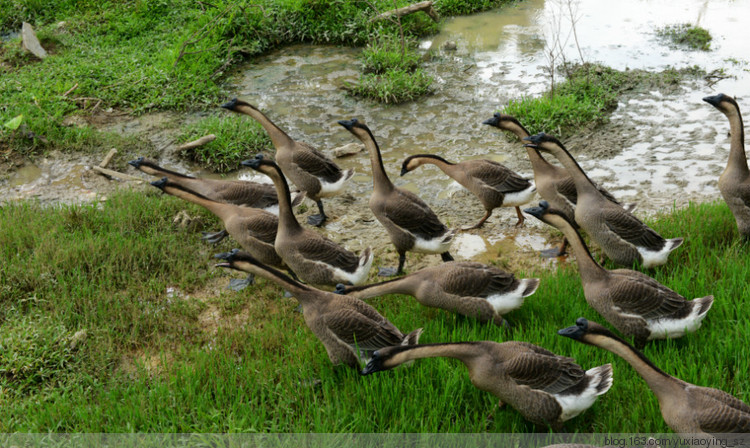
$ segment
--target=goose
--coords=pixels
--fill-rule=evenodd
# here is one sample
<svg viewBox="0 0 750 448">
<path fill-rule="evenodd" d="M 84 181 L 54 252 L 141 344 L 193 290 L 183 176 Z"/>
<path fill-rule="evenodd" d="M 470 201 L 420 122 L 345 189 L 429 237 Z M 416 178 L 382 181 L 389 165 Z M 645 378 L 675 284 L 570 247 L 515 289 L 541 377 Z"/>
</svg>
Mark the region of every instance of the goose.
<svg viewBox="0 0 750 448">
<path fill-rule="evenodd" d="M 735 217 L 739 232 L 745 239 L 750 239 L 750 173 L 744 147 L 744 128 L 739 106 L 734 99 L 724 94 L 706 97 L 702 100 L 712 105 L 729 119 L 731 140 L 729 157 L 727 165 L 720 177 L 718 184 L 721 194 Z"/>
<path fill-rule="evenodd" d="M 426 268 L 393 280 L 369 285 L 347 287 L 342 284 L 337 285 L 335 292 L 361 299 L 365 299 L 388 294 L 406 294 L 414 296 L 419 303 L 425 306 L 439 308 L 467 316 L 476 318 L 482 322 L 493 322 L 497 325 L 505 325 L 503 315 L 520 307 L 524 303 L 524 298 L 533 294 L 539 286 L 539 278 L 516 279 L 514 275 L 501 270 L 495 267 L 474 262 L 457 262 L 453 261 Z"/>
<path fill-rule="evenodd" d="M 246 207 L 215 201 L 190 190 L 182 184 L 165 177 L 157 181 L 151 182 L 151 184 L 166 193 L 203 207 L 218 217 L 223 223 L 228 234 L 244 249 L 266 264 L 284 269 L 289 269 L 274 248 L 278 224 L 278 218 L 274 215 L 261 209 Z M 232 282 L 231 287 L 235 289 L 239 289 L 247 284 L 251 284 L 253 280 L 252 275 L 244 282 Z"/>
<path fill-rule="evenodd" d="M 527 153 L 534 173 L 534 182 L 539 195 L 556 209 L 566 214 L 574 222 L 574 211 L 577 200 L 577 194 L 574 181 L 566 169 L 549 163 L 535 147 L 526 146 Z M 482 123 L 513 133 L 521 142 L 530 135 L 524 126 L 514 117 L 497 112 L 489 119 Z M 559 248 L 543 251 L 542 254 L 547 257 L 555 257 L 565 254 L 566 241 L 564 240 Z M 608 200 L 616 204 L 620 204 L 612 194 L 597 184 L 598 191 Z M 628 204 L 623 207 L 632 212 L 636 204 Z"/>
<path fill-rule="evenodd" d="M 630 364 L 643 379 L 657 398 L 664 421 L 676 433 L 689 435 L 715 442 L 713 434 L 740 433 L 750 432 L 750 406 L 733 396 L 718 389 L 693 385 L 668 374 L 661 370 L 641 352 L 598 323 L 581 317 L 576 320 L 576 325 L 559 330 L 558 334 L 586 344 L 602 348 L 617 355 Z M 712 443 L 704 446 L 724 446 Z"/>
<path fill-rule="evenodd" d="M 457 163 L 452 163 L 437 155 L 423 154 L 408 156 L 402 163 L 401 176 L 424 164 L 434 164 L 446 174 L 478 197 L 486 211 L 485 215 L 473 226 L 461 230 L 469 230 L 480 228 L 491 215 L 494 208 L 501 207 L 515 207 L 518 218 L 515 226 L 523 226 L 524 218 L 519 206 L 528 203 L 532 198 L 536 190 L 535 186 L 529 181 L 500 163 L 484 159 L 469 160 Z"/>
<path fill-rule="evenodd" d="M 155 161 L 142 157 L 127 162 L 133 167 L 149 175 L 168 178 L 175 185 L 180 185 L 210 200 L 243 206 L 262 209 L 278 215 L 278 201 L 274 185 L 247 181 L 198 178 L 169 170 L 158 165 Z M 203 239 L 216 244 L 228 235 L 227 230 L 214 233 L 203 232 Z M 304 193 L 294 195 L 292 202 L 296 205 L 301 202 L 304 197 Z"/>
<path fill-rule="evenodd" d="M 306 192 L 307 196 L 316 202 L 320 214 L 308 216 L 308 223 L 315 226 L 321 226 L 328 220 L 323 207 L 322 198 L 336 195 L 343 191 L 345 184 L 354 174 L 354 169 L 343 171 L 329 158 L 309 144 L 294 140 L 254 106 L 244 101 L 235 98 L 220 106 L 231 111 L 247 115 L 259 122 L 269 135 L 276 150 L 276 161 L 288 178 L 300 189 Z"/>
<path fill-rule="evenodd" d="M 629 267 L 637 262 L 646 268 L 665 264 L 670 253 L 682 244 L 683 238 L 665 239 L 621 206 L 609 201 L 602 195 L 559 140 L 543 133 L 525 138 L 529 146 L 554 155 L 566 168 L 574 180 L 577 192 L 577 202 L 574 213 L 575 221 L 602 249 L 607 256 L 619 265 Z"/>
<path fill-rule="evenodd" d="M 636 345 L 642 346 L 649 340 L 681 337 L 700 328 L 702 322 L 713 303 L 714 297 L 710 295 L 690 301 L 643 273 L 628 269 L 608 270 L 599 265 L 592 256 L 580 235 L 574 226 L 562 212 L 550 208 L 546 201 L 542 201 L 538 206 L 523 211 L 560 230 L 568 240 L 576 258 L 587 303 L 623 334 L 635 337 Z"/>
<path fill-rule="evenodd" d="M 355 369 L 360 369 L 360 359 L 367 360 L 374 351 L 386 346 L 417 344 L 422 328 L 405 335 L 375 309 L 361 300 L 324 291 L 298 282 L 278 271 L 261 263 L 248 253 L 234 249 L 230 252 L 218 254 L 215 257 L 224 261 L 215 265 L 219 267 L 235 269 L 258 275 L 274 282 L 292 294 L 300 304 L 305 322 L 310 329 L 325 346 L 329 358 L 333 365 L 344 364 Z"/>
<path fill-rule="evenodd" d="M 544 426 L 548 425 L 559 431 L 562 423 L 578 415 L 594 404 L 596 397 L 608 391 L 612 384 L 612 365 L 607 364 L 584 371 L 573 359 L 557 355 L 541 347 L 526 342 L 510 341 L 499 343 L 491 341 L 469 342 L 445 343 L 387 347 L 375 351 L 361 374 L 365 375 L 394 368 L 403 363 L 422 358 L 447 357 L 458 359 L 467 366 L 472 384 L 479 389 L 494 394 L 500 401 L 500 406 L 508 404 L 533 423 Z"/>
<path fill-rule="evenodd" d="M 384 168 L 378 144 L 368 127 L 356 119 L 337 121 L 363 143 L 369 152 L 373 176 L 373 192 L 369 201 L 369 206 L 376 218 L 385 228 L 399 255 L 398 269 L 388 268 L 381 268 L 378 274 L 382 276 L 402 275 L 406 251 L 436 254 L 441 254 L 442 261 L 453 261 L 449 249 L 455 235 L 455 230 L 447 228 L 425 202 L 416 195 L 406 190 L 397 187 L 390 181 Z"/>
<path fill-rule="evenodd" d="M 360 257 L 316 232 L 302 227 L 293 214 L 289 187 L 280 167 L 275 163 L 264 158 L 262 154 L 257 154 L 255 158 L 241 162 L 241 165 L 250 167 L 269 176 L 275 185 L 279 199 L 279 221 L 274 246 L 277 252 L 288 266 L 305 282 L 317 285 L 327 285 L 334 286 L 338 283 L 361 284 L 366 280 L 373 261 L 374 255 L 369 247 L 363 251 Z"/>
</svg>

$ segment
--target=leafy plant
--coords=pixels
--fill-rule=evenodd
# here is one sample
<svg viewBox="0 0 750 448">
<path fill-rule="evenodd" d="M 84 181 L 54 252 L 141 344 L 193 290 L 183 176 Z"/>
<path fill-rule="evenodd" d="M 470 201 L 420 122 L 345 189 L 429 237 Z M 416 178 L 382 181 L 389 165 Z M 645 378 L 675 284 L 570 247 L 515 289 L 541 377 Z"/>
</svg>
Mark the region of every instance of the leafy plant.
<svg viewBox="0 0 750 448">
<path fill-rule="evenodd" d="M 689 24 L 676 24 L 657 29 L 657 35 L 670 40 L 673 44 L 697 50 L 705 51 L 709 51 L 712 38 L 708 30 L 701 27 Z"/>
<path fill-rule="evenodd" d="M 368 74 L 361 76 L 357 83 L 347 86 L 350 93 L 354 95 L 375 100 L 387 104 L 397 104 L 410 101 L 431 92 L 431 85 L 434 80 L 421 69 L 417 69 L 411 72 L 397 69 L 391 69 L 382 74 Z"/>
<path fill-rule="evenodd" d="M 218 117 L 216 116 L 205 118 L 195 123 L 184 126 L 178 138 L 179 143 L 195 140 L 209 134 L 214 134 L 217 138 L 205 145 L 184 151 L 183 156 L 200 163 L 218 172 L 225 172 L 235 170 L 239 167 L 240 162 L 260 152 L 274 150 L 270 139 L 259 123 L 234 114 Z"/>
</svg>

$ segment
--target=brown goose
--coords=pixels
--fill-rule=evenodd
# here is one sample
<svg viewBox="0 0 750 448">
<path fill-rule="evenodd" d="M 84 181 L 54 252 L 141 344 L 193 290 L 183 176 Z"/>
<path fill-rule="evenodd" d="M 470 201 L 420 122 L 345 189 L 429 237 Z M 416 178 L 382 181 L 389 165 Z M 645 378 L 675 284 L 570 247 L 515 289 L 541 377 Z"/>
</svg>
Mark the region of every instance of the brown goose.
<svg viewBox="0 0 750 448">
<path fill-rule="evenodd" d="M 469 160 L 457 163 L 452 163 L 436 155 L 420 154 L 409 156 L 403 161 L 401 175 L 413 170 L 424 164 L 434 164 L 443 172 L 477 196 L 484 206 L 486 214 L 476 225 L 462 230 L 469 230 L 481 227 L 491 215 L 494 208 L 501 207 L 515 207 L 518 218 L 516 226 L 523 225 L 524 218 L 520 210 L 519 206 L 529 202 L 533 196 L 536 190 L 533 184 L 513 171 L 503 165 L 493 161 L 483 159 Z"/>
<path fill-rule="evenodd" d="M 369 201 L 369 206 L 376 218 L 386 229 L 399 255 L 398 269 L 381 268 L 379 275 L 387 276 L 403 274 L 406 251 L 441 254 L 443 261 L 452 261 L 453 257 L 448 252 L 456 231 L 447 228 L 430 208 L 416 195 L 406 190 L 397 187 L 390 181 L 384 168 L 379 148 L 369 128 L 356 119 L 337 122 L 362 141 L 368 150 L 372 167 L 373 181 L 373 192 Z"/>
<path fill-rule="evenodd" d="M 467 316 L 476 318 L 482 322 L 491 321 L 498 325 L 504 324 L 503 315 L 520 307 L 524 303 L 524 298 L 534 294 L 539 284 L 539 278 L 516 279 L 514 275 L 501 270 L 496 267 L 473 262 L 458 262 L 454 261 L 423 269 L 396 279 L 376 284 L 346 287 L 342 284 L 337 285 L 336 292 L 360 299 L 364 299 L 389 294 L 406 294 L 414 296 L 418 302 L 425 306 L 439 308 Z"/>
<path fill-rule="evenodd" d="M 729 119 L 731 140 L 729 157 L 727 165 L 719 179 L 718 186 L 725 201 L 734 215 L 740 235 L 750 240 L 750 173 L 745 152 L 744 141 L 744 127 L 739 106 L 733 98 L 723 94 L 702 98 L 724 114 Z"/>
<path fill-rule="evenodd" d="M 662 371 L 639 351 L 604 327 L 590 320 L 579 318 L 574 326 L 559 330 L 559 334 L 589 345 L 600 347 L 619 356 L 631 365 L 645 381 L 658 400 L 664 421 L 674 431 L 681 434 L 688 434 L 715 442 L 713 434 L 740 433 L 750 433 L 750 406 L 731 395 L 718 389 L 693 385 L 672 376 Z M 723 446 L 720 444 L 704 444 L 700 446 Z"/>
<path fill-rule="evenodd" d="M 559 140 L 543 133 L 525 138 L 529 146 L 554 155 L 566 168 L 574 180 L 577 192 L 577 202 L 574 214 L 576 223 L 601 247 L 605 254 L 617 264 L 629 267 L 637 262 L 646 268 L 665 264 L 670 253 L 682 244 L 684 238 L 665 239 L 622 207 L 608 200 L 602 195 Z"/>
<path fill-rule="evenodd" d="M 345 184 L 354 174 L 353 170 L 342 171 L 333 161 L 309 144 L 292 139 L 253 105 L 236 98 L 221 106 L 231 111 L 248 115 L 260 123 L 269 135 L 276 150 L 276 161 L 288 178 L 300 189 L 306 192 L 307 196 L 316 202 L 320 214 L 308 217 L 308 223 L 319 227 L 327 220 L 321 198 L 333 196 L 341 192 Z"/>
<path fill-rule="evenodd" d="M 681 337 L 698 329 L 713 303 L 713 296 L 707 296 L 690 301 L 641 272 L 625 269 L 608 270 L 599 265 L 593 258 L 580 235 L 573 225 L 563 213 L 550 208 L 546 201 L 542 201 L 538 207 L 523 210 L 527 213 L 560 230 L 568 240 L 576 258 L 587 303 L 623 334 L 635 337 L 636 345 L 643 346 L 647 340 Z"/>
<path fill-rule="evenodd" d="M 372 352 L 386 346 L 397 345 L 410 345 L 417 344 L 422 328 L 405 335 L 371 306 L 360 300 L 320 290 L 298 282 L 280 272 L 261 263 L 249 254 L 235 250 L 215 256 L 225 261 L 215 266 L 240 270 L 261 276 L 274 282 L 292 294 L 301 305 L 306 324 L 324 345 L 330 360 L 334 365 L 342 363 L 356 369 L 360 368 L 360 359 L 367 360 Z"/>
<path fill-rule="evenodd" d="M 289 269 L 274 248 L 278 223 L 278 218 L 274 215 L 261 209 L 246 207 L 214 201 L 190 190 L 182 184 L 176 183 L 165 177 L 150 184 L 169 194 L 205 208 L 222 220 L 227 233 L 244 249 L 266 264 L 283 269 Z M 235 290 L 253 282 L 250 276 L 245 282 L 234 281 L 229 285 Z"/>
<path fill-rule="evenodd" d="M 140 157 L 127 163 L 149 175 L 168 178 L 173 186 L 181 186 L 204 197 L 213 201 L 266 210 L 274 214 L 278 214 L 278 201 L 274 185 L 247 181 L 233 180 L 223 180 L 199 178 L 175 172 L 162 167 L 152 160 Z M 215 233 L 203 232 L 204 239 L 212 243 L 217 243 L 227 236 L 227 231 L 223 230 Z M 294 195 L 293 205 L 300 203 L 304 197 L 304 193 Z"/>
<path fill-rule="evenodd" d="M 365 249 L 359 257 L 341 246 L 310 229 L 303 228 L 296 219 L 292 210 L 289 186 L 278 164 L 263 158 L 259 153 L 254 159 L 243 161 L 241 165 L 250 167 L 269 176 L 275 185 L 279 199 L 279 223 L 274 246 L 277 252 L 288 266 L 305 282 L 317 285 L 335 285 L 339 283 L 362 284 L 367 278 L 374 256 L 370 248 Z"/>
<path fill-rule="evenodd" d="M 526 146 L 527 153 L 533 169 L 535 186 L 540 196 L 547 201 L 556 209 L 566 214 L 574 222 L 574 209 L 577 202 L 577 195 L 574 181 L 566 169 L 549 163 L 535 147 Z M 523 143 L 525 138 L 531 135 L 518 120 L 511 116 L 495 112 L 494 117 L 482 123 L 511 132 Z M 558 249 L 547 250 L 542 253 L 546 256 L 559 256 L 565 253 L 566 240 Z M 598 190 L 607 200 L 620 204 L 612 194 L 602 187 L 597 185 Z M 628 204 L 624 206 L 630 212 L 635 208 L 635 204 Z"/>
<path fill-rule="evenodd" d="M 517 341 L 498 343 L 490 341 L 467 342 L 387 347 L 374 352 L 371 359 L 362 371 L 363 375 L 390 369 L 406 362 L 422 358 L 447 357 L 457 359 L 467 366 L 472 384 L 479 389 L 491 393 L 500 399 L 500 404 L 508 404 L 533 423 L 560 429 L 563 422 L 576 416 L 594 404 L 596 397 L 608 391 L 612 384 L 612 365 L 607 364 L 585 371 L 571 358 L 560 356 L 533 344 Z"/>
</svg>

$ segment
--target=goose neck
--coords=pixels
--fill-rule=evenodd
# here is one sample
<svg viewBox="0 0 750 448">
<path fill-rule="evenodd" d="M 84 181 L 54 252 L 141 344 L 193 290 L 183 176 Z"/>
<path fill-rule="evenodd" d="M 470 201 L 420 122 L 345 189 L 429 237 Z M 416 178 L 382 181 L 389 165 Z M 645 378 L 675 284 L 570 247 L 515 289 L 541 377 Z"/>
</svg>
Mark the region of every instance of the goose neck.
<svg viewBox="0 0 750 448">
<path fill-rule="evenodd" d="M 744 143 L 744 127 L 740 111 L 736 108 L 736 113 L 729 115 L 731 141 L 730 142 L 730 151 L 727 169 L 733 169 L 739 171 L 747 176 L 749 172 Z"/>
<path fill-rule="evenodd" d="M 293 145 L 294 140 L 290 137 L 280 128 L 276 125 L 265 115 L 256 108 L 247 106 L 242 106 L 239 110 L 243 113 L 255 119 L 265 130 L 271 139 L 273 145 L 276 149 Z"/>
<path fill-rule="evenodd" d="M 400 278 L 373 284 L 352 287 L 348 288 L 347 296 L 348 296 L 360 299 L 366 299 L 380 296 L 388 294 L 403 294 L 414 295 L 417 288 L 413 283 L 410 276 L 406 276 Z"/>
<path fill-rule="evenodd" d="M 394 187 L 385 170 L 379 146 L 376 141 L 370 130 L 366 128 L 367 134 L 362 140 L 369 153 L 372 169 L 374 189 L 390 190 L 394 188 Z"/>
<path fill-rule="evenodd" d="M 582 169 L 578 163 L 569 152 L 569 151 L 560 145 L 552 145 L 548 150 L 554 155 L 567 170 L 574 182 L 579 197 L 586 193 L 599 194 L 595 185 Z"/>
</svg>

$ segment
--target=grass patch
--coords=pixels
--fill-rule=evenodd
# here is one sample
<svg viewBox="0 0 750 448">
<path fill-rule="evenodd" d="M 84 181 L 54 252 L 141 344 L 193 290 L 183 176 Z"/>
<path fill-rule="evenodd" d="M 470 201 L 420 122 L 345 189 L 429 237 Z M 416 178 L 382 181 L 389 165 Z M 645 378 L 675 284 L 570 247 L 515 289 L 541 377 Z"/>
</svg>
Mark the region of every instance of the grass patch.
<svg viewBox="0 0 750 448">
<path fill-rule="evenodd" d="M 254 120 L 243 119 L 244 117 L 234 114 L 218 117 L 209 117 L 183 127 L 177 141 L 182 143 L 192 141 L 209 134 L 216 134 L 216 139 L 208 144 L 195 148 L 182 151 L 182 156 L 199 163 L 217 172 L 226 172 L 238 169 L 240 162 L 249 158 L 261 152 L 274 150 L 270 139 L 261 125 Z"/>
<path fill-rule="evenodd" d="M 608 121 L 608 114 L 616 108 L 619 96 L 628 91 L 657 88 L 665 90 L 675 88 L 686 77 L 699 75 L 704 72 L 696 67 L 677 70 L 670 68 L 658 73 L 636 70 L 619 71 L 602 65 L 586 63 L 573 65 L 565 68 L 566 79 L 555 86 L 554 91 L 546 93 L 539 97 L 523 97 L 512 101 L 503 109 L 504 113 L 514 116 L 533 134 L 540 132 L 552 133 L 561 138 L 570 136 L 583 129 L 595 127 Z"/>
<path fill-rule="evenodd" d="M 709 51 L 712 37 L 707 29 L 689 24 L 676 24 L 663 27 L 656 30 L 657 35 L 670 41 L 672 44 L 694 50 Z"/>
<path fill-rule="evenodd" d="M 419 68 L 412 72 L 401 70 L 388 70 L 382 74 L 373 74 L 363 75 L 356 84 L 348 86 L 350 93 L 356 96 L 372 99 L 387 104 L 397 104 L 407 102 L 429 93 L 432 91 L 430 87 L 434 79 Z"/>
<path fill-rule="evenodd" d="M 200 288 L 211 283 L 224 284 L 229 273 L 212 267 L 212 254 L 232 247 L 229 241 L 214 249 L 202 244 L 198 233 L 172 227 L 171 218 L 181 209 L 200 216 L 210 229 L 217 222 L 194 206 L 155 192 L 120 192 L 101 205 L 48 208 L 25 202 L 4 205 L 0 210 L 0 362 L 1 432 L 450 432 L 530 432 L 536 429 L 511 409 L 496 409 L 496 398 L 471 386 L 466 369 L 454 359 L 417 360 L 412 366 L 365 377 L 345 368 L 332 368 L 323 347 L 305 325 L 293 299 L 285 299 L 280 288 L 263 280 L 241 292 L 204 293 Z M 739 241 L 733 217 L 724 203 L 697 204 L 646 221 L 666 237 L 686 236 L 685 244 L 672 254 L 667 265 L 648 271 L 654 278 L 689 298 L 713 294 L 716 300 L 700 331 L 678 340 L 650 342 L 644 353 L 667 372 L 692 383 L 720 388 L 747 402 L 750 398 L 750 350 L 746 343 L 750 329 L 746 316 L 750 313 L 750 253 Z M 509 331 L 439 310 L 424 308 L 407 296 L 391 295 L 370 302 L 404 332 L 424 326 L 423 343 L 474 340 L 523 340 L 576 359 L 586 369 L 612 361 L 615 374 L 614 386 L 589 411 L 565 424 L 566 432 L 667 432 L 655 398 L 627 363 L 604 351 L 558 336 L 555 330 L 572 325 L 578 316 L 603 321 L 585 302 L 575 264 L 563 264 L 559 269 L 516 274 L 541 277 L 540 288 L 522 307 L 506 316 L 514 327 Z M 86 330 L 86 338 L 74 347 L 70 344 L 79 330 Z M 167 294 L 168 287 L 176 288 L 181 294 Z"/>
</svg>

